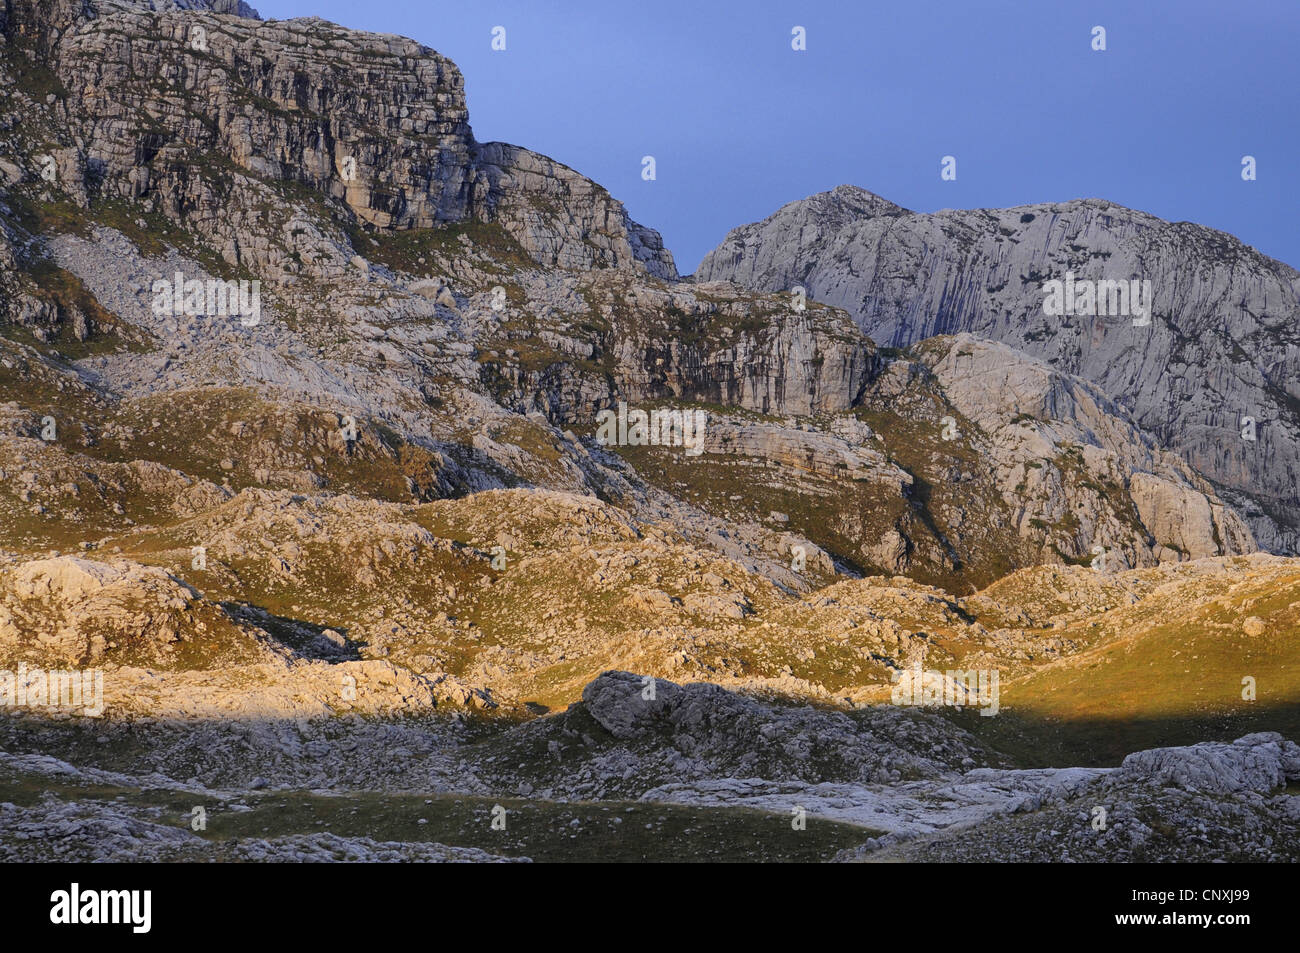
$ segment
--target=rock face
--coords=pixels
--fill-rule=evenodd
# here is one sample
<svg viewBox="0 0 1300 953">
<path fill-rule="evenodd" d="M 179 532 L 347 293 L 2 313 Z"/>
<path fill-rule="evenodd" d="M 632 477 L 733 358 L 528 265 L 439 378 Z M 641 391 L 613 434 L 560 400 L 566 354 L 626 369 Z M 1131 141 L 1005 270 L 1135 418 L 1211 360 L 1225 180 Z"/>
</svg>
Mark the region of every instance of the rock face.
<svg viewBox="0 0 1300 953">
<path fill-rule="evenodd" d="M 1121 551 L 1142 564 L 1255 550 L 1255 542 L 1246 523 L 1218 497 L 1213 487 L 1175 454 L 1161 450 L 1131 419 L 1127 411 L 1104 395 L 1098 387 L 1010 347 L 961 334 L 951 338 L 938 338 L 917 349 L 938 379 L 950 404 L 991 439 L 988 456 L 1006 500 L 1017 510 L 1017 524 L 1028 534 L 1034 523 L 1073 524 L 1076 550 L 1086 552 L 1095 544 Z"/>
<path fill-rule="evenodd" d="M 702 454 L 688 468 L 665 459 L 673 482 L 719 496 L 720 508 L 735 513 L 734 501 L 772 491 L 771 505 L 752 514 L 760 520 L 772 509 L 795 512 L 791 527 L 843 562 L 867 571 L 912 572 L 943 586 L 953 570 L 991 581 L 1002 556 L 1017 566 L 1042 561 L 1091 560 L 1096 545 L 1116 554 L 1115 567 L 1254 551 L 1252 532 L 1207 481 L 1137 426 L 1124 408 L 1089 383 L 1012 348 L 965 336 L 937 339 L 891 360 L 882 356 L 840 310 L 817 305 L 797 312 L 778 296 L 746 295 L 727 282 L 653 287 L 622 272 L 594 274 L 581 293 L 599 320 L 572 318 L 559 309 L 526 333 L 514 332 L 482 367 L 491 372 L 497 397 L 508 406 L 538 410 L 575 432 L 590 432 L 596 411 L 618 402 L 699 402 L 710 407 Z M 941 439 L 944 417 L 965 420 L 952 440 Z M 530 360 L 509 357 L 514 341 L 528 341 Z M 741 410 L 783 419 L 746 420 Z"/>
<path fill-rule="evenodd" d="M 742 408 L 760 413 L 804 415 L 845 410 L 855 405 L 880 364 L 876 350 L 841 311 L 823 308 L 794 311 L 779 299 L 738 294 L 732 286 L 652 286 L 617 272 L 593 275 L 584 298 L 607 325 L 598 336 L 588 331 L 571 343 L 570 351 L 604 361 L 614 386 L 596 398 L 598 406 L 606 406 L 619 395 L 638 401 L 675 399 Z M 567 339 L 543 333 L 542 338 L 562 347 Z M 562 407 L 558 399 L 549 406 Z"/>
<path fill-rule="evenodd" d="M 906 346 L 937 334 L 967 332 L 1010 345 L 1098 384 L 1104 393 L 1131 412 L 1135 422 L 1217 484 L 1246 517 L 1262 546 L 1292 553 L 1300 546 L 1300 413 L 1300 273 L 1221 232 L 1187 223 L 1172 223 L 1095 198 L 1006 209 L 912 213 L 859 188 L 843 186 L 787 205 L 762 222 L 736 228 L 701 262 L 697 280 L 732 280 L 751 288 L 775 291 L 802 284 L 814 299 L 846 309 L 881 346 Z M 1153 302 L 1150 326 L 1134 326 L 1131 316 L 1046 315 L 1043 283 L 1071 272 L 1079 280 L 1148 280 Z M 1246 416 L 1255 419 L 1254 441 L 1241 437 Z"/>
<path fill-rule="evenodd" d="M 668 279 L 677 273 L 657 233 L 636 224 L 605 190 L 555 161 L 514 146 L 475 142 L 468 121 L 462 76 L 452 61 L 409 39 L 348 31 L 316 18 L 272 23 L 222 14 L 241 5 L 102 2 L 87 9 L 61 0 L 51 12 L 44 0 L 14 0 L 4 30 L 58 81 L 57 118 L 66 129 L 56 150 L 60 185 L 80 201 L 108 197 L 137 201 L 179 225 L 203 228 L 224 240 L 223 255 L 232 264 L 263 270 L 268 257 L 242 238 L 266 228 L 266 206 L 280 188 L 302 186 L 345 205 L 361 222 L 379 229 L 409 230 L 467 221 L 498 223 L 541 264 L 566 268 L 625 267 Z"/>
</svg>

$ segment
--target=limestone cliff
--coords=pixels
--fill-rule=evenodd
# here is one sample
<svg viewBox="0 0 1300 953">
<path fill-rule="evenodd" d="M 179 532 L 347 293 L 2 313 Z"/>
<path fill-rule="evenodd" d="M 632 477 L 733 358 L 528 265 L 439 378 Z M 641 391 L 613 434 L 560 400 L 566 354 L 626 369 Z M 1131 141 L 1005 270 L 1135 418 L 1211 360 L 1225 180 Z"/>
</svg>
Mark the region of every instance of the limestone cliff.
<svg viewBox="0 0 1300 953">
<path fill-rule="evenodd" d="M 735 229 L 701 262 L 697 279 L 729 279 L 756 289 L 776 291 L 802 284 L 815 299 L 847 309 L 866 333 L 883 346 L 904 346 L 938 334 L 965 332 L 1006 343 L 1098 384 L 1114 401 L 1131 411 L 1138 424 L 1220 486 L 1245 514 L 1262 545 L 1294 553 L 1300 541 L 1300 273 L 1221 232 L 1185 222 L 1173 223 L 1098 199 L 987 210 L 912 213 L 859 188 L 845 186 L 786 205 L 764 221 Z M 1135 326 L 1130 316 L 1045 315 L 1043 283 L 1071 272 L 1080 280 L 1148 280 L 1154 298 L 1150 326 Z M 1240 436 L 1246 416 L 1255 420 L 1254 441 Z"/>
</svg>

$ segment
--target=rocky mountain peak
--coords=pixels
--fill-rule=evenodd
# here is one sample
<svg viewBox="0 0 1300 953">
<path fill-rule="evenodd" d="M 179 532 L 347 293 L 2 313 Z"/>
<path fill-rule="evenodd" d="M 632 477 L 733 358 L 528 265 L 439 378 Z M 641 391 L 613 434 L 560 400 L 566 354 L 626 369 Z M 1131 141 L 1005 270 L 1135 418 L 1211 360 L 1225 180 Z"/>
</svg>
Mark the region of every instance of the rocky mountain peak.
<svg viewBox="0 0 1300 953">
<path fill-rule="evenodd" d="M 1096 383 L 1159 439 L 1217 484 L 1246 515 L 1260 544 L 1285 553 L 1300 546 L 1300 273 L 1220 231 L 1188 223 L 1174 223 L 1097 198 L 996 209 L 882 214 L 857 190 L 840 189 L 786 205 L 762 221 L 734 229 L 700 264 L 698 280 L 728 279 L 755 290 L 777 291 L 801 284 L 812 297 L 847 310 L 864 332 L 884 346 L 903 347 L 938 334 L 966 332 L 1008 344 Z M 1110 314 L 1094 300 L 1091 313 L 1047 314 L 1047 281 L 1136 282 L 1150 294 L 1149 315 Z"/>
<path fill-rule="evenodd" d="M 798 202 L 790 203 L 782 209 L 787 209 L 797 206 L 802 213 L 816 212 L 838 218 L 849 216 L 860 218 L 889 217 L 911 214 L 910 210 L 904 208 L 864 188 L 849 184 L 843 184 L 825 192 L 816 194 Z"/>
<path fill-rule="evenodd" d="M 498 225 L 540 264 L 564 268 L 630 268 L 658 278 L 676 278 L 676 269 L 658 234 L 636 223 L 606 190 L 558 162 L 519 147 L 475 141 L 469 123 L 462 76 L 453 62 L 428 47 L 400 37 L 346 30 L 317 18 L 267 23 L 253 18 L 251 9 L 223 0 L 184 2 L 102 2 L 93 6 L 67 0 L 12 0 L 2 29 L 40 69 L 48 69 L 58 86 L 28 125 L 47 128 L 59 142 L 60 185 L 84 205 L 94 197 L 139 202 L 184 228 L 200 222 L 210 232 L 221 219 L 232 224 L 223 242 L 230 262 L 260 270 L 269 262 L 236 236 L 249 232 L 270 187 L 304 186 L 326 203 L 338 203 L 365 228 L 402 232 L 473 221 Z M 133 119 L 150 114 L 156 121 L 146 128 Z"/>
</svg>

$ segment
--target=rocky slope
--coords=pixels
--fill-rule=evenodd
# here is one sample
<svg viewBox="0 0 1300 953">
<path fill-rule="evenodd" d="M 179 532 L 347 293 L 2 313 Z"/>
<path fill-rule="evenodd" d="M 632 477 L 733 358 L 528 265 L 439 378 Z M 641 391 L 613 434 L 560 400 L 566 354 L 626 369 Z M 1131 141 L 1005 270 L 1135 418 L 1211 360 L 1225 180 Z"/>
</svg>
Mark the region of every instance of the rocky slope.
<svg viewBox="0 0 1300 953">
<path fill-rule="evenodd" d="M 1300 747 L 1275 732 L 1254 733 L 1224 742 L 1139 751 L 1110 768 L 1015 769 L 942 716 L 888 706 L 847 714 L 762 702 L 707 685 L 657 681 L 657 697 L 646 701 L 642 676 L 609 671 L 590 683 L 569 711 L 477 741 L 461 732 L 441 735 L 432 751 L 429 733 L 375 723 L 346 734 L 318 722 L 200 727 L 138 726 L 129 736 L 109 725 L 92 744 L 67 727 L 44 731 L 45 753 L 28 753 L 31 739 L 5 724 L 0 763 L 0 855 L 9 860 L 466 861 L 592 857 L 633 860 L 736 859 L 874 861 L 1294 861 L 1300 800 L 1288 786 L 1300 779 Z M 362 764 L 391 782 L 394 757 L 415 791 L 386 787 L 380 802 L 353 794 Z M 250 759 L 270 775 L 247 780 Z"/>
<path fill-rule="evenodd" d="M 1247 519 L 1259 543 L 1274 551 L 1295 552 L 1300 546 L 1300 320 L 1300 274 L 1224 233 L 1188 223 L 1172 223 L 1098 199 L 995 209 L 915 214 L 857 187 L 843 186 L 785 206 L 763 221 L 735 229 L 702 262 L 696 276 L 701 281 L 731 280 L 758 290 L 779 291 L 802 285 L 814 299 L 846 309 L 869 335 L 883 346 L 906 346 L 937 334 L 966 332 L 1015 347 L 1095 383 L 1142 427 L 1216 484 Z M 1043 283 L 1071 272 L 1080 280 L 1149 280 L 1154 304 L 1149 326 L 1135 326 L 1130 316 L 1045 315 Z M 1241 438 L 1245 416 L 1255 419 L 1255 440 Z"/>
</svg>

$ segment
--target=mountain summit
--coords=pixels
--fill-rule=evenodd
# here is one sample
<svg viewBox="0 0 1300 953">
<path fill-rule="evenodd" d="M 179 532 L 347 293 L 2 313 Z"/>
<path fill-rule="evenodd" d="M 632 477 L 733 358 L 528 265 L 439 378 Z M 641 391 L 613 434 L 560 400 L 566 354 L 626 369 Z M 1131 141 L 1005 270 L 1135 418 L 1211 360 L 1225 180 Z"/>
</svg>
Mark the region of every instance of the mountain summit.
<svg viewBox="0 0 1300 953">
<path fill-rule="evenodd" d="M 802 285 L 815 300 L 846 309 L 865 332 L 882 345 L 904 348 L 934 335 L 964 332 L 1002 342 L 1095 383 L 1141 425 L 1218 485 L 1246 516 L 1260 544 L 1279 552 L 1297 552 L 1300 540 L 1300 273 L 1222 232 L 1189 223 L 1173 223 L 1099 199 L 928 214 L 907 212 L 864 190 L 845 186 L 785 205 L 763 221 L 736 228 L 700 263 L 697 280 L 727 279 L 757 290 L 776 291 Z M 1045 314 L 1044 283 L 1069 277 L 1081 281 L 1149 281 L 1154 310 L 1148 326 L 1137 326 L 1125 316 Z"/>
</svg>

